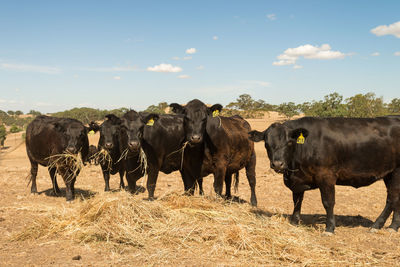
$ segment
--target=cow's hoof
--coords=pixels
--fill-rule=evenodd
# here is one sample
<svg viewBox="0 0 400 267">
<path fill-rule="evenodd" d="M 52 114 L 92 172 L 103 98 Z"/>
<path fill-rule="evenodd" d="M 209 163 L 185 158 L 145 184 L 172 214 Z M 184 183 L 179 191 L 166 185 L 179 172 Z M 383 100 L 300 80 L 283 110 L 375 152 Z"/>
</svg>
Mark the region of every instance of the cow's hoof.
<svg viewBox="0 0 400 267">
<path fill-rule="evenodd" d="M 150 197 L 148 198 L 143 199 L 149 201 L 151 202 L 154 201 L 154 197 Z"/>
<path fill-rule="evenodd" d="M 369 231 L 371 233 L 377 233 L 379 230 L 380 229 L 374 228 L 370 228 Z"/>
<path fill-rule="evenodd" d="M 38 195 L 38 192 L 31 192 L 31 195 L 35 195 L 34 196 Z"/>
<path fill-rule="evenodd" d="M 138 185 L 140 186 L 137 186 L 136 191 L 136 193 L 144 193 L 146 190 L 146 188 L 142 186 Z"/>
<path fill-rule="evenodd" d="M 329 237 L 334 235 L 334 233 L 325 231 L 325 232 L 322 233 L 322 237 L 323 236 Z"/>
<path fill-rule="evenodd" d="M 66 200 L 67 204 L 74 204 L 74 200 L 67 200 L 67 202 Z"/>
</svg>

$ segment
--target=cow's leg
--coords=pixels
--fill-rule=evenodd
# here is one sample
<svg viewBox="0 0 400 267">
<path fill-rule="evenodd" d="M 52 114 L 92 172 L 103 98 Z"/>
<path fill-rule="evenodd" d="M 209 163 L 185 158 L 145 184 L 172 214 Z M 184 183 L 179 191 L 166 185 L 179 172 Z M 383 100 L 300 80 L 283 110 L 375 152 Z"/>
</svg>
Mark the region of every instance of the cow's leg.
<svg viewBox="0 0 400 267">
<path fill-rule="evenodd" d="M 105 183 L 105 187 L 104 191 L 110 191 L 109 181 L 110 177 L 110 172 L 107 170 L 103 169 L 102 172 L 103 172 L 103 176 Z"/>
<path fill-rule="evenodd" d="M 334 206 L 335 202 L 335 186 L 334 184 L 322 183 L 319 187 L 321 195 L 322 202 L 327 214 L 326 223 L 326 227 L 325 231 L 329 233 L 333 233 L 335 228 Z"/>
<path fill-rule="evenodd" d="M 300 220 L 301 207 L 304 195 L 304 192 L 297 193 L 293 192 L 292 191 L 292 195 L 294 204 L 294 208 L 293 213 L 290 219 L 290 223 L 295 225 L 299 224 Z"/>
<path fill-rule="evenodd" d="M 219 196 L 222 196 L 223 183 L 224 181 L 226 171 L 225 164 L 221 164 L 220 166 L 216 166 L 214 173 L 214 185 L 213 183 L 215 193 Z"/>
<path fill-rule="evenodd" d="M 31 183 L 31 193 L 33 194 L 37 194 L 37 187 L 36 180 L 38 169 L 38 163 L 30 159 L 31 165 Z"/>
<path fill-rule="evenodd" d="M 245 168 L 246 168 L 246 174 L 249 184 L 251 191 L 251 205 L 253 206 L 257 206 L 257 200 L 255 191 L 256 183 L 256 155 L 254 151 L 253 151 L 249 162 Z"/>
<path fill-rule="evenodd" d="M 120 180 L 120 189 L 124 189 L 125 188 L 124 179 L 123 180 L 124 174 L 124 170 L 119 170 Z"/>
<path fill-rule="evenodd" d="M 393 209 L 393 217 L 391 225 L 388 227 L 390 228 L 396 231 L 397 231 L 400 226 L 400 167 L 393 172 L 392 177 L 392 178 L 389 183 L 388 194 L 389 202 L 391 206 Z"/>
<path fill-rule="evenodd" d="M 384 178 L 385 185 L 387 189 L 387 195 L 386 202 L 385 206 L 383 210 L 379 216 L 371 227 L 371 228 L 375 229 L 379 229 L 383 227 L 388 217 L 389 217 L 393 210 L 391 206 L 391 204 L 389 200 L 389 189 L 391 177 L 391 175 Z"/>
<path fill-rule="evenodd" d="M 182 178 L 184 185 L 185 194 L 188 195 L 194 195 L 194 193 L 196 185 L 196 179 L 192 172 L 191 171 L 193 170 L 187 169 L 183 169 L 181 172 Z M 201 185 L 201 191 L 202 189 L 202 183 Z"/>
<path fill-rule="evenodd" d="M 204 195 L 203 184 L 203 178 L 198 178 L 197 181 L 199 188 L 199 195 Z"/>
<path fill-rule="evenodd" d="M 71 173 L 70 175 L 64 174 L 64 175 L 63 179 L 64 177 L 64 181 L 66 186 L 66 200 L 67 202 L 71 202 L 73 201 L 75 196 L 74 195 L 74 189 L 75 177 L 71 177 Z"/>
<path fill-rule="evenodd" d="M 53 194 L 57 196 L 60 192 L 60 190 L 57 183 L 56 174 L 56 170 L 58 169 L 54 168 L 48 168 L 48 171 L 51 178 L 53 189 Z"/>
<path fill-rule="evenodd" d="M 147 187 L 148 193 L 148 200 L 154 200 L 154 193 L 156 186 L 159 170 L 158 168 L 152 168 L 150 167 L 148 171 Z"/>
<path fill-rule="evenodd" d="M 226 199 L 230 199 L 232 198 L 231 191 L 232 178 L 232 174 L 226 174 L 225 177 L 225 188 L 226 186 L 225 197 Z"/>
<path fill-rule="evenodd" d="M 133 173 L 129 173 L 127 170 L 126 175 L 126 177 L 128 185 L 125 189 L 132 194 L 134 194 L 136 191 L 136 183 L 137 179 L 135 175 Z"/>
</svg>

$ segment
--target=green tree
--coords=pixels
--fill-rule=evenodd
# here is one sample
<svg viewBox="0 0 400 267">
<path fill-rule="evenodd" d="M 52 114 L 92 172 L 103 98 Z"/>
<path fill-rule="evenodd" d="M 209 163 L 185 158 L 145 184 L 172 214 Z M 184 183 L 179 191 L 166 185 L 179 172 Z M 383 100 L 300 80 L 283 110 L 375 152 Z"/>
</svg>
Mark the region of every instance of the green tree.
<svg viewBox="0 0 400 267">
<path fill-rule="evenodd" d="M 283 114 L 287 117 L 290 118 L 294 116 L 299 114 L 299 106 L 292 102 L 287 102 L 289 103 L 283 103 L 279 105 L 275 110 Z"/>
<path fill-rule="evenodd" d="M 347 115 L 350 117 L 373 117 L 386 115 L 386 111 L 382 96 L 381 98 L 376 98 L 374 93 L 368 93 L 364 95 L 362 94 L 358 94 L 350 98 L 346 99 L 347 105 Z"/>
<path fill-rule="evenodd" d="M 168 103 L 166 102 L 161 102 L 157 105 L 151 105 L 144 111 L 147 112 L 152 113 L 165 114 L 165 110 L 168 106 Z"/>
<path fill-rule="evenodd" d="M 41 112 L 33 110 L 31 110 L 27 113 L 34 116 L 38 116 L 41 115 Z"/>
<path fill-rule="evenodd" d="M 4 141 L 6 140 L 6 136 L 7 134 L 6 129 L 4 125 L 0 125 L 0 144 L 3 148 L 4 146 Z"/>
<path fill-rule="evenodd" d="M 12 125 L 10 129 L 11 134 L 12 133 L 16 133 L 21 131 L 23 130 L 16 125 Z"/>
<path fill-rule="evenodd" d="M 400 99 L 398 98 L 394 98 L 387 106 L 388 112 L 391 114 L 395 114 L 399 115 L 400 113 Z"/>
<path fill-rule="evenodd" d="M 15 115 L 15 112 L 11 110 L 9 110 L 8 109 L 7 114 L 13 116 L 11 115 Z"/>
<path fill-rule="evenodd" d="M 16 112 L 15 110 L 15 115 L 20 116 L 18 115 L 23 115 L 24 114 L 21 110 L 17 110 Z"/>
</svg>

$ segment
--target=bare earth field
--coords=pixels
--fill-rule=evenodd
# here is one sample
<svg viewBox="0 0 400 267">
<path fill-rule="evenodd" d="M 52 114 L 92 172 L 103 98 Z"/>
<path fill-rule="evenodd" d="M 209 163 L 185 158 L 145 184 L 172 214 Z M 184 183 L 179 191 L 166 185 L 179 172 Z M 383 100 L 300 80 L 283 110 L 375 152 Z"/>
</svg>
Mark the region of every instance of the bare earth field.
<svg viewBox="0 0 400 267">
<path fill-rule="evenodd" d="M 104 183 L 99 166 L 86 166 L 78 177 L 76 182 L 77 198 L 73 204 L 67 204 L 65 200 L 65 184 L 58 176 L 59 185 L 64 194 L 60 197 L 50 196 L 51 181 L 46 168 L 40 166 L 37 181 L 40 195 L 31 195 L 27 178 L 30 166 L 20 134 L 8 136 L 5 149 L 0 151 L 0 266 L 151 266 L 155 265 L 206 266 L 218 266 L 290 265 L 313 266 L 363 265 L 386 266 L 400 265 L 400 234 L 382 230 L 371 234 L 368 229 L 384 207 L 387 193 L 382 180 L 366 188 L 336 187 L 336 202 L 335 211 L 337 224 L 335 236 L 323 236 L 325 213 L 318 190 L 306 192 L 302 210 L 303 225 L 296 227 L 289 224 L 286 216 L 291 214 L 293 207 L 291 193 L 284 185 L 282 177 L 269 169 L 269 163 L 263 143 L 256 143 L 257 163 L 257 187 L 258 209 L 251 208 L 247 202 L 250 198 L 250 192 L 245 173 L 241 170 L 239 190 L 235 195 L 247 203 L 228 203 L 214 197 L 212 186 L 213 177 L 204 178 L 205 197 L 181 197 L 183 185 L 178 171 L 168 175 L 160 173 L 155 194 L 159 199 L 151 203 L 142 199 L 147 197 L 147 192 L 132 197 L 123 192 L 118 192 L 119 175 L 111 176 L 110 186 L 115 192 L 103 193 Z M 122 227 L 120 221 L 125 213 L 133 218 L 123 228 L 128 234 L 139 222 L 143 224 L 137 237 L 138 241 L 116 236 L 116 229 Z M 249 120 L 253 129 L 263 130 L 279 118 L 275 114 L 264 118 Z M 98 227 L 98 233 L 110 232 L 109 237 L 84 232 L 89 227 Z M 59 221 L 65 221 L 65 225 L 52 229 L 50 225 Z M 90 136 L 90 143 L 97 145 L 98 135 Z M 97 216 L 87 218 L 91 211 Z M 35 229 L 44 232 L 34 234 Z"/>
</svg>

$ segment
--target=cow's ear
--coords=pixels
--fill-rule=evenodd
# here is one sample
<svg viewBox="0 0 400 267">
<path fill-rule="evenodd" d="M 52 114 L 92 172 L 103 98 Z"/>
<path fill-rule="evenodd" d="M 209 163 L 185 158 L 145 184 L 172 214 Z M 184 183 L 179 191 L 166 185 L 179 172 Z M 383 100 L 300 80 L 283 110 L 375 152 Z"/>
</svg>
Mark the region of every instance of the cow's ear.
<svg viewBox="0 0 400 267">
<path fill-rule="evenodd" d="M 100 127 L 96 122 L 92 121 L 93 122 L 90 122 L 88 127 L 85 127 L 87 132 L 88 133 L 92 131 L 95 132 L 99 131 Z"/>
<path fill-rule="evenodd" d="M 254 130 L 249 132 L 248 131 L 249 139 L 255 142 L 258 142 L 264 140 L 265 142 L 265 131 L 261 132 L 257 131 L 258 130 Z"/>
<path fill-rule="evenodd" d="M 64 132 L 65 130 L 65 128 L 60 123 L 56 122 L 54 124 L 55 129 L 60 132 Z"/>
<path fill-rule="evenodd" d="M 172 103 L 169 105 L 172 109 L 172 113 L 173 112 L 177 114 L 184 114 L 184 107 L 181 105 L 177 103 Z"/>
<path fill-rule="evenodd" d="M 121 124 L 121 119 L 115 115 L 113 114 L 107 114 L 105 117 L 114 124 Z"/>
<path fill-rule="evenodd" d="M 159 114 L 154 113 L 146 114 L 145 115 L 141 113 L 139 113 L 141 119 L 143 123 L 149 126 L 153 126 L 155 122 L 159 119 Z"/>
<path fill-rule="evenodd" d="M 300 144 L 304 144 L 305 140 L 308 136 L 309 135 L 309 131 L 306 129 L 302 128 L 298 128 L 293 130 L 292 129 L 289 133 L 289 137 L 293 140 L 296 140 L 296 143 Z"/>
<path fill-rule="evenodd" d="M 218 116 L 222 109 L 223 108 L 222 105 L 218 104 L 214 104 L 214 105 L 208 108 L 208 110 L 207 110 L 209 115 L 211 115 L 212 113 L 213 117 L 214 117 Z"/>
</svg>

